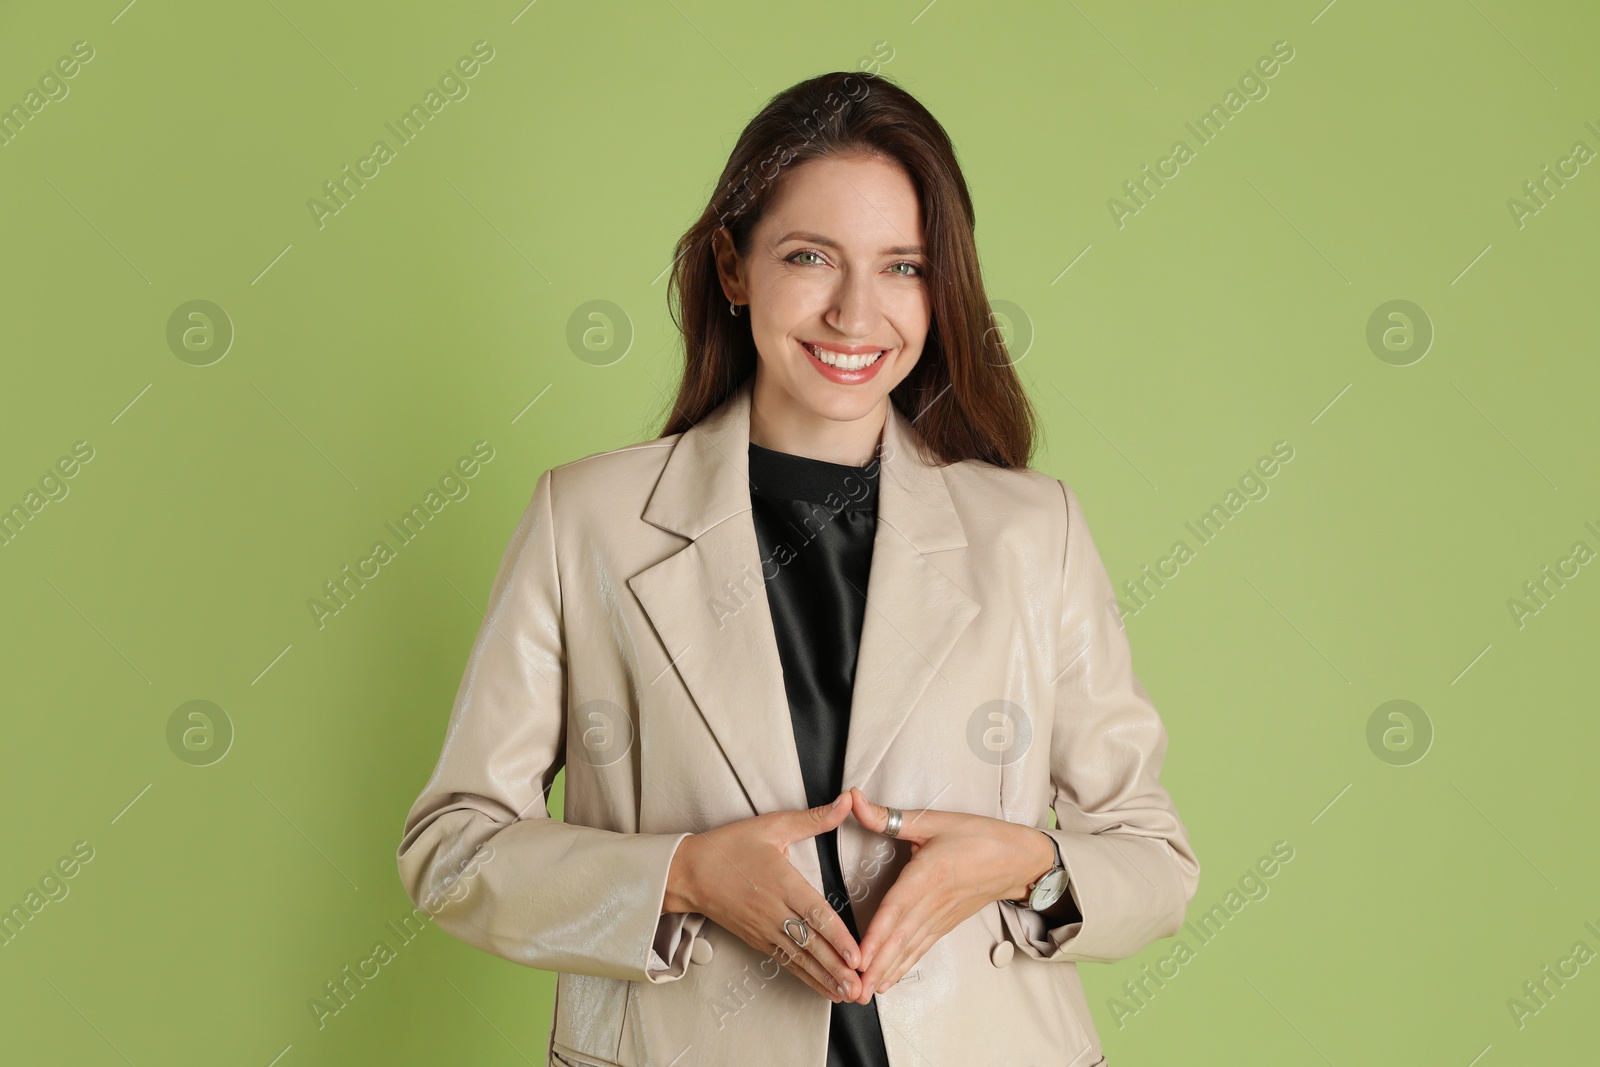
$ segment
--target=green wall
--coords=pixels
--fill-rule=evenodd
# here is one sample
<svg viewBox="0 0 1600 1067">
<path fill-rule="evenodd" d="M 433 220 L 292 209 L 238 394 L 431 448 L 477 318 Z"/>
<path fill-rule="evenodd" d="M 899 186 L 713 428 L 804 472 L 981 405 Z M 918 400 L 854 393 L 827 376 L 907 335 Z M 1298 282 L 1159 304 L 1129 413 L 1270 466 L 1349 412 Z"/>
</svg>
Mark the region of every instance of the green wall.
<svg viewBox="0 0 1600 1067">
<path fill-rule="evenodd" d="M 205 4 L 8 5 L 0 17 L 0 106 L 38 106 L 0 145 L 1 505 L 43 505 L 0 549 L 5 691 L 0 907 L 49 900 L 0 949 L 5 1058 L 18 1064 L 522 1064 L 541 1061 L 553 981 L 427 929 L 405 942 L 389 927 L 411 911 L 393 864 L 404 813 L 429 774 L 496 564 L 542 469 L 655 435 L 679 366 L 662 275 L 743 124 L 769 96 L 808 75 L 875 62 L 924 100 L 955 137 L 977 203 L 987 279 L 1047 428 L 1035 465 L 1076 487 L 1117 584 L 1165 564 L 1169 579 L 1127 615 L 1139 673 L 1170 728 L 1166 776 L 1204 866 L 1191 920 L 1221 907 L 1218 933 L 1163 941 L 1133 960 L 1081 969 L 1112 1064 L 1569 1064 L 1592 1058 L 1600 964 L 1600 867 L 1594 852 L 1600 485 L 1594 436 L 1600 91 L 1593 51 L 1600 15 L 1580 3 L 1230 4 L 715 3 Z M 319 1021 L 307 1003 L 384 940 L 395 956 L 338 1015 Z M 382 538 L 396 551 L 345 607 L 319 618 L 307 604 Z M 386 129 L 467 56 L 473 75 L 405 145 Z M 307 206 L 381 138 L 395 150 L 336 213 Z M 610 349 L 596 353 L 568 340 L 592 300 L 615 304 Z M 1122 190 L 1182 140 L 1187 158 L 1142 205 Z M 435 490 L 457 496 L 404 545 L 386 527 Z M 1188 527 L 1216 503 L 1238 511 L 1206 542 Z M 1540 1004 L 1523 990 L 1547 965 L 1571 976 Z M 1541 605 L 1523 593 L 1547 568 L 1569 575 Z M 1188 128 L 1216 104 L 1228 120 L 1205 144 Z M 1148 968 L 1170 976 L 1138 1002 L 1122 989 Z M 1250 872 L 1276 849 L 1293 857 L 1259 881 Z M 1271 478 L 1249 475 L 1277 447 Z"/>
</svg>

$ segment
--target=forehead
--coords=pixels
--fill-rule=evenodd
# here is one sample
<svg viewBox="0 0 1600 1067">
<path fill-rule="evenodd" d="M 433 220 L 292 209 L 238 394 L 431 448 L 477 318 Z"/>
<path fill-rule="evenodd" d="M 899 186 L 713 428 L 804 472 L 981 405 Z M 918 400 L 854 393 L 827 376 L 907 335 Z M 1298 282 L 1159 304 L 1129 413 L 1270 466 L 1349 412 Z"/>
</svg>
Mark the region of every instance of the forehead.
<svg viewBox="0 0 1600 1067">
<path fill-rule="evenodd" d="M 922 237 L 922 216 L 914 184 L 898 163 L 875 156 L 823 157 L 797 165 L 785 178 L 756 232 L 762 243 L 775 243 L 796 230 L 827 237 L 846 250 L 875 251 L 884 246 L 920 244 Z"/>
</svg>

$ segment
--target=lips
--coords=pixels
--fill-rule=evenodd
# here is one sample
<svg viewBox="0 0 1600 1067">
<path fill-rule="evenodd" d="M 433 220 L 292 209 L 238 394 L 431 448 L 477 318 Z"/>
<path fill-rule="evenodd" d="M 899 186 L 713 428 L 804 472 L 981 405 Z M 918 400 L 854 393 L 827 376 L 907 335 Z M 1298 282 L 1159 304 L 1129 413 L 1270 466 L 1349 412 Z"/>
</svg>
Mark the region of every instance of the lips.
<svg viewBox="0 0 1600 1067">
<path fill-rule="evenodd" d="M 866 351 L 845 352 L 802 341 L 802 346 L 815 358 L 826 365 L 845 371 L 859 371 L 875 364 L 887 350 L 881 349 Z"/>
<path fill-rule="evenodd" d="M 856 346 L 856 352 L 841 352 L 837 349 L 811 342 L 797 341 L 798 346 L 807 356 L 807 363 L 824 379 L 837 385 L 848 386 L 860 386 L 874 379 L 887 362 L 888 349 L 873 349 L 866 346 Z"/>
</svg>

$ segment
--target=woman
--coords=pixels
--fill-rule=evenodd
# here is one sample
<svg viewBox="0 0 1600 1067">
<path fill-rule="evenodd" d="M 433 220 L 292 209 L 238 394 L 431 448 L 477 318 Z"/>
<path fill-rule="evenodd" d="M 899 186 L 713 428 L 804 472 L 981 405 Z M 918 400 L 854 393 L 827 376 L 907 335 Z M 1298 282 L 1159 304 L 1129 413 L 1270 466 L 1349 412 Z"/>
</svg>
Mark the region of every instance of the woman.
<svg viewBox="0 0 1600 1067">
<path fill-rule="evenodd" d="M 559 973 L 549 1062 L 590 1066 L 1103 1064 L 1076 962 L 1119 960 L 1180 929 L 1200 868 L 1159 774 L 1167 742 L 1161 719 L 1134 674 L 1110 583 L 1072 489 L 1028 467 L 1034 419 L 983 293 L 970 197 L 945 131 L 917 101 L 884 77 L 836 72 L 777 95 L 742 133 L 712 203 L 681 241 L 672 284 L 686 355 L 683 383 L 662 437 L 546 470 L 506 551 L 455 704 L 439 764 L 408 816 L 397 862 L 411 899 L 439 901 L 437 923 L 458 938 L 517 963 Z M 544 795 L 566 767 L 564 822 L 549 818 Z"/>
</svg>

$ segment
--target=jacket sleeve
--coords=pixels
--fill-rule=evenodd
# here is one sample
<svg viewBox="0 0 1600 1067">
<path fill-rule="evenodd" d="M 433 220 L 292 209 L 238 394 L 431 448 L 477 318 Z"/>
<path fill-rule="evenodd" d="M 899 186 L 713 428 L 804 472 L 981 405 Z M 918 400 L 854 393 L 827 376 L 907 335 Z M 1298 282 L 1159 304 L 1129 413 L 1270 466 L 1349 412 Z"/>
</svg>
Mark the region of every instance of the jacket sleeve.
<svg viewBox="0 0 1600 1067">
<path fill-rule="evenodd" d="M 546 794 L 565 761 L 567 686 L 561 595 L 553 529 L 552 472 L 543 472 L 498 568 L 485 617 L 469 656 L 436 768 L 407 815 L 396 862 L 407 894 L 453 936 L 498 956 L 537 969 L 659 983 L 682 977 L 702 915 L 662 914 L 668 869 L 678 844 L 687 834 L 625 833 L 555 821 L 546 808 Z"/>
<path fill-rule="evenodd" d="M 1056 705 L 1050 752 L 1056 828 L 1041 828 L 1057 841 L 1080 918 L 1048 929 L 1040 914 L 1002 903 L 1002 917 L 1018 949 L 1033 959 L 1108 962 L 1130 957 L 1148 945 L 1179 930 L 1198 885 L 1199 865 L 1171 799 L 1158 780 L 1168 740 L 1161 718 L 1133 671 L 1129 644 L 1116 604 L 1114 592 L 1073 490 L 1061 482 L 1067 509 L 1063 605 L 1055 683 Z"/>
</svg>

